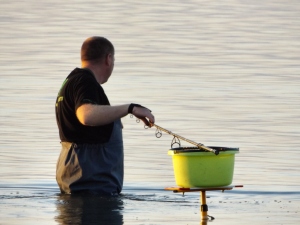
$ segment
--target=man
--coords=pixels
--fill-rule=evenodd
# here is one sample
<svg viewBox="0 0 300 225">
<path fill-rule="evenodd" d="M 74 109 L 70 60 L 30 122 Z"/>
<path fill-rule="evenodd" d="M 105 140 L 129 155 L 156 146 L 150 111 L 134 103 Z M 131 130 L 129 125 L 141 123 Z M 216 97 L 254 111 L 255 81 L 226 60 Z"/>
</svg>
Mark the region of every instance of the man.
<svg viewBox="0 0 300 225">
<path fill-rule="evenodd" d="M 154 122 L 154 117 L 150 110 L 138 104 L 127 104 L 115 106 L 111 106 L 107 97 L 101 86 L 108 80 L 112 73 L 114 66 L 114 48 L 111 42 L 103 37 L 91 37 L 83 42 L 81 49 L 81 68 L 75 68 L 69 75 L 64 82 L 58 94 L 56 102 L 56 116 L 62 148 L 57 164 L 56 179 L 62 193 L 93 193 L 107 195 L 116 195 L 121 192 L 123 184 L 123 152 L 122 125 L 120 119 L 130 113 L 142 120 L 146 125 L 151 126 Z"/>
</svg>

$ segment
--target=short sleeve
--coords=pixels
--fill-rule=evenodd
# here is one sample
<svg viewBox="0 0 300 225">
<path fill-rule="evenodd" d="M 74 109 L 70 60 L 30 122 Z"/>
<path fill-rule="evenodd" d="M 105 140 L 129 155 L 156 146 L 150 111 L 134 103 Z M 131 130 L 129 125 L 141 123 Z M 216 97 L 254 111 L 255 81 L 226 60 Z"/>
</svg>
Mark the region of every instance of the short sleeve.
<svg viewBox="0 0 300 225">
<path fill-rule="evenodd" d="M 88 75 L 86 76 L 81 76 L 76 83 L 74 87 L 74 100 L 75 110 L 83 104 L 87 103 L 96 104 L 101 104 L 100 100 L 99 91 L 99 85 L 94 78 Z"/>
</svg>

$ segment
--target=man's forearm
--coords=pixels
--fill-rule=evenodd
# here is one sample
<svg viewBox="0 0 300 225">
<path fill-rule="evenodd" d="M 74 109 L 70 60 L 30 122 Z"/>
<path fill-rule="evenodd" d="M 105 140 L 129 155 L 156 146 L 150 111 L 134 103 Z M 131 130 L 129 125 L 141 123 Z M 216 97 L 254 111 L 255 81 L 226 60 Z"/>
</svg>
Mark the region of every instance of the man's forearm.
<svg viewBox="0 0 300 225">
<path fill-rule="evenodd" d="M 128 108 L 130 104 L 119 105 L 117 106 L 102 105 L 84 104 L 79 107 L 76 112 L 77 117 L 80 122 L 84 125 L 91 126 L 99 126 L 108 124 L 114 121 L 127 115 L 128 113 Z"/>
</svg>

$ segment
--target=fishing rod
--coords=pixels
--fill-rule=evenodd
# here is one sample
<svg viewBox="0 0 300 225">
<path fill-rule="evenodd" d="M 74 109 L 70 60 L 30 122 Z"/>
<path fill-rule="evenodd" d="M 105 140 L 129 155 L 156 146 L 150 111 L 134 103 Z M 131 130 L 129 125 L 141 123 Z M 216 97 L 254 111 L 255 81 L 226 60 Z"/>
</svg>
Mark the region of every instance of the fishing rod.
<svg viewBox="0 0 300 225">
<path fill-rule="evenodd" d="M 150 124 L 151 126 L 152 128 L 152 126 L 156 127 L 159 131 L 163 131 L 179 139 L 183 140 L 196 146 L 200 149 L 214 153 L 216 155 L 220 154 L 219 153 L 219 151 L 206 146 L 200 143 L 197 143 L 193 141 L 176 134 L 168 130 L 157 125 L 153 123 L 154 124 Z M 156 133 L 160 135 L 159 136 L 157 135 L 155 136 L 160 137 L 162 134 L 159 132 Z M 148 126 L 147 127 L 148 129 Z"/>
</svg>

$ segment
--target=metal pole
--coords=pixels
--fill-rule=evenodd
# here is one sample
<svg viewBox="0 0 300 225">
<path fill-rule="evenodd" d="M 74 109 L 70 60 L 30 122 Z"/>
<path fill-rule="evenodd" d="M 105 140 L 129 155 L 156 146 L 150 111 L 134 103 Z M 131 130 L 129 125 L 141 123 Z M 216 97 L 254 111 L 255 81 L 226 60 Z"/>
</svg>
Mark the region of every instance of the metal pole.
<svg viewBox="0 0 300 225">
<path fill-rule="evenodd" d="M 204 221 L 208 220 L 208 214 L 207 216 L 208 208 L 208 207 L 206 203 L 206 191 L 204 190 L 202 191 L 201 192 L 201 220 L 206 220 Z"/>
</svg>

